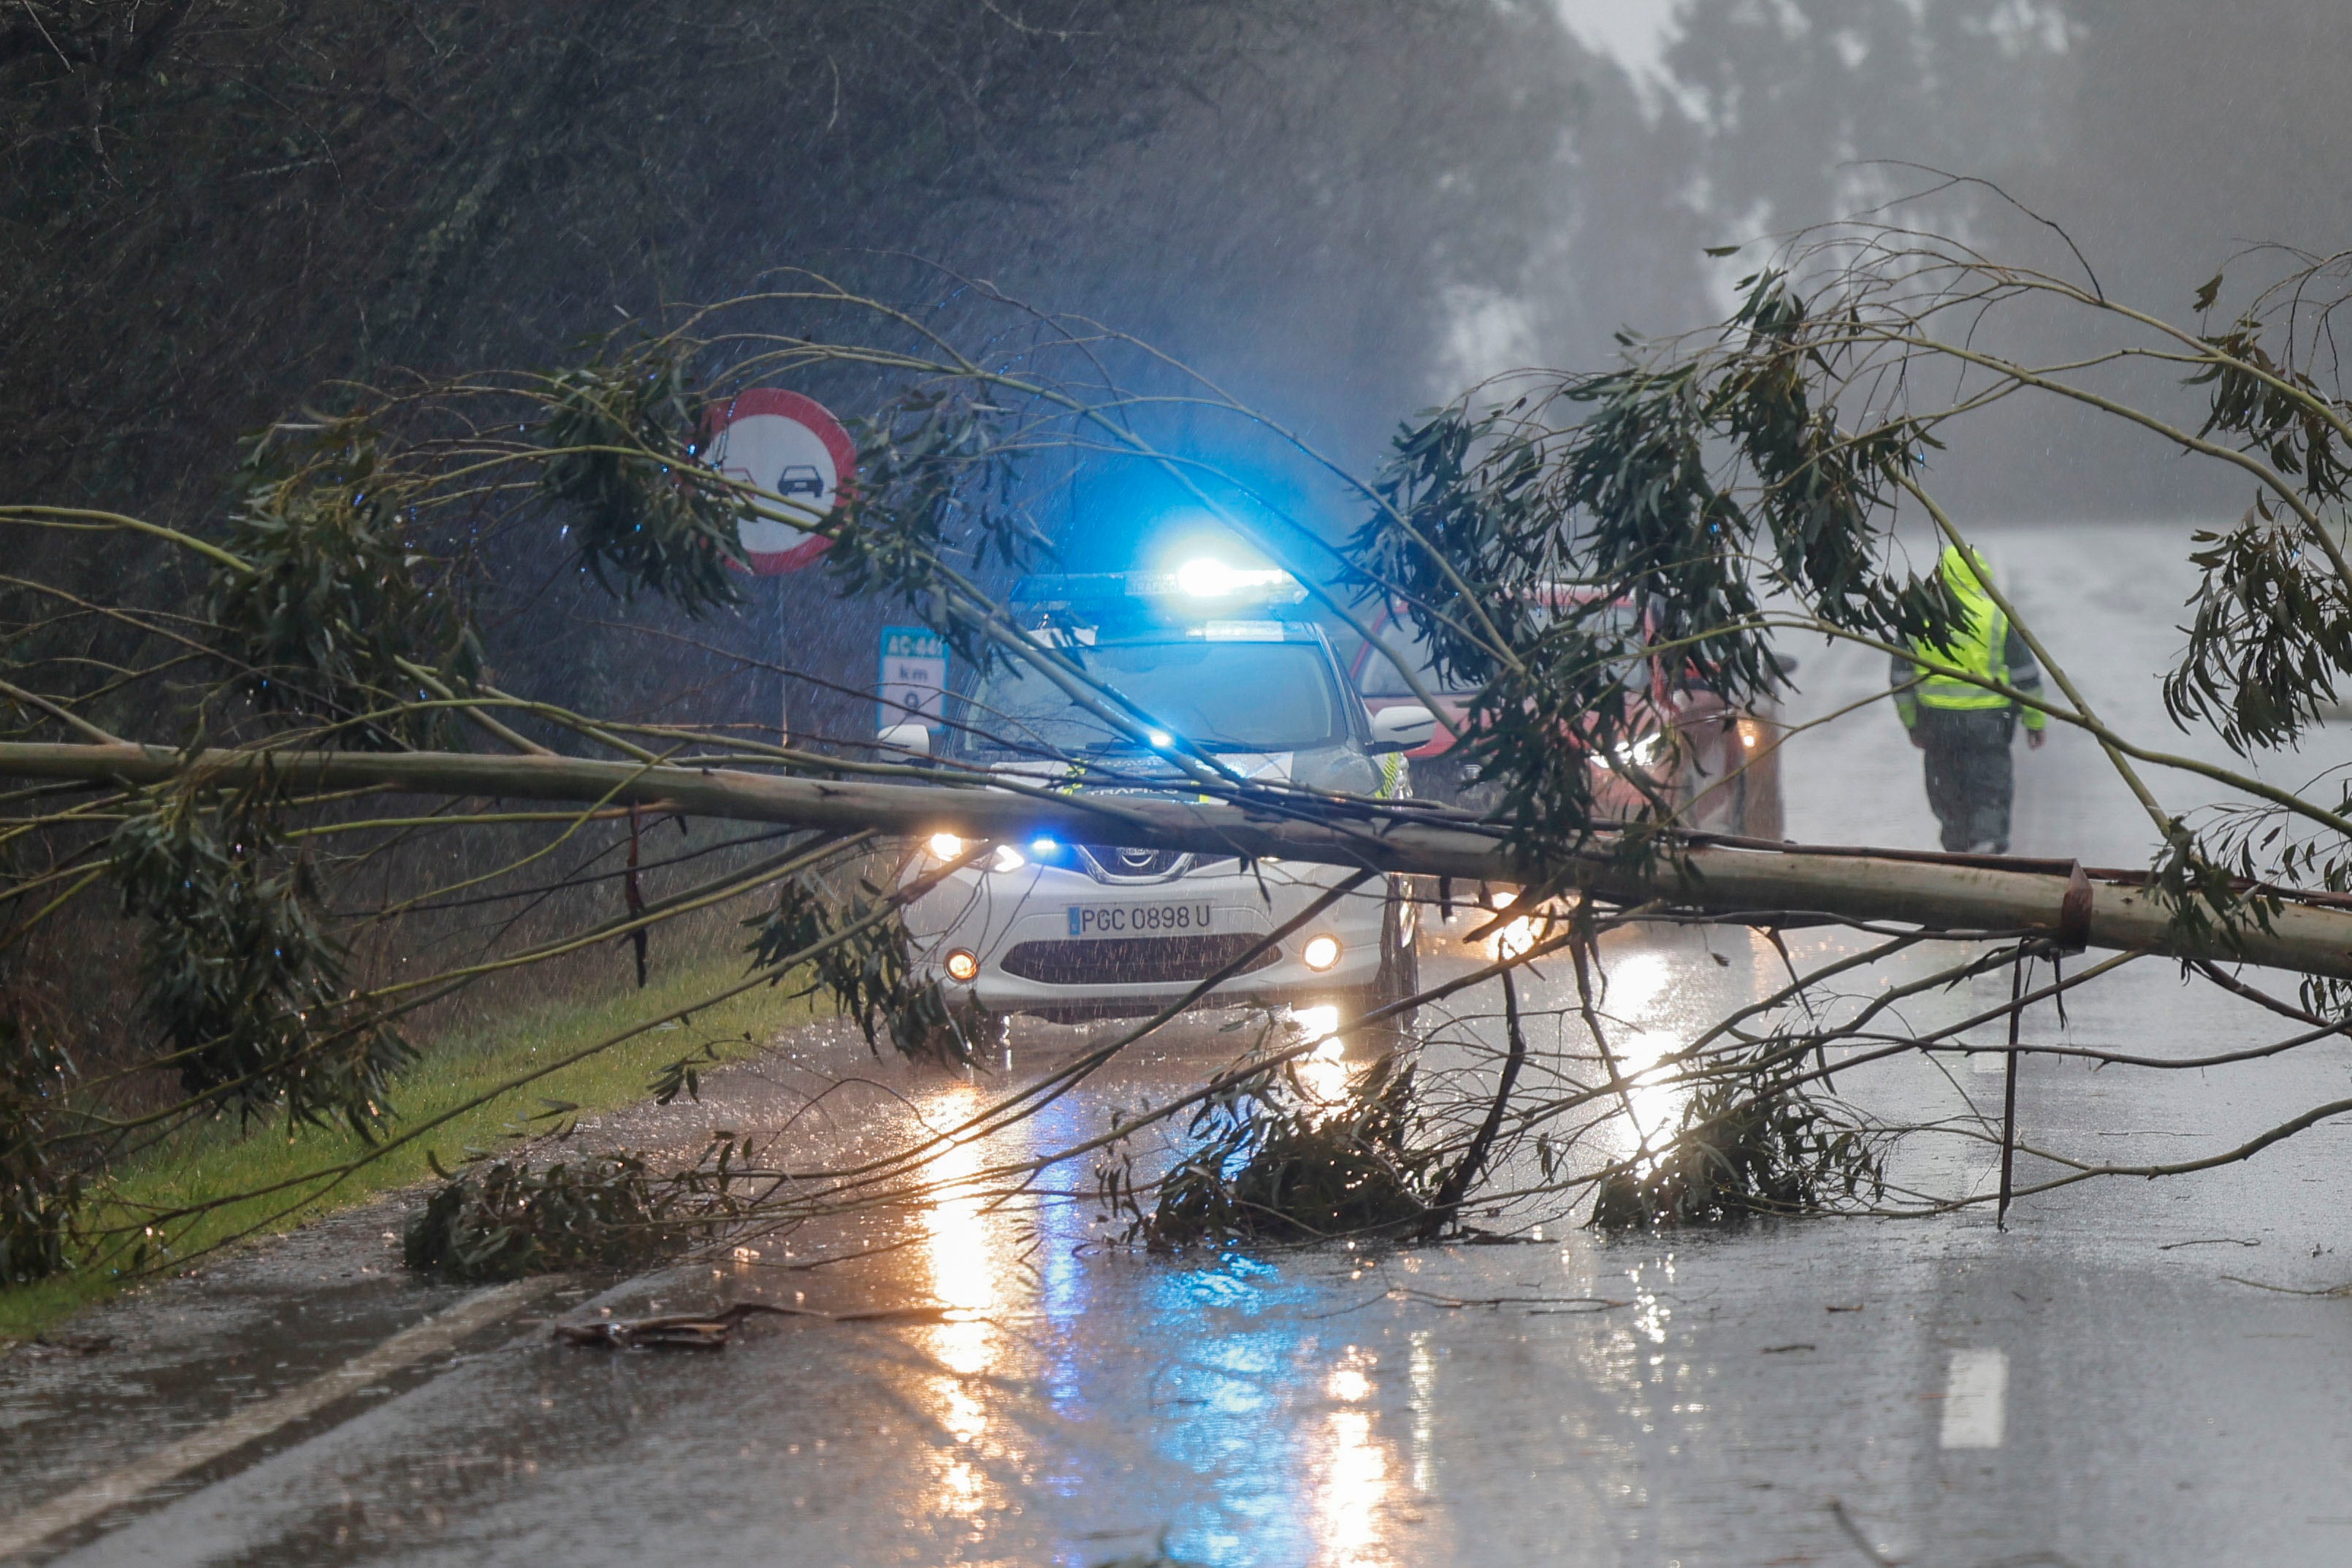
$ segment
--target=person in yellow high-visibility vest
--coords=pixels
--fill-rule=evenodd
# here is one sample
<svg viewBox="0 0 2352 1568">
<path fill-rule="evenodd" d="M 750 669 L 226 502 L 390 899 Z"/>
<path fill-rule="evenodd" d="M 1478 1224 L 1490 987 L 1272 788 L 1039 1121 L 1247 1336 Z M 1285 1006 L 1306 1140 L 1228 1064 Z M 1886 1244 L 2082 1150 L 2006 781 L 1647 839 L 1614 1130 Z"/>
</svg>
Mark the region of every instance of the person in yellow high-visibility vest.
<svg viewBox="0 0 2352 1568">
<path fill-rule="evenodd" d="M 2021 716 L 2031 747 L 2039 747 L 2045 739 L 2046 715 L 2002 692 L 1926 668 L 1906 653 L 1893 656 L 1891 676 L 1896 709 L 1914 746 L 1924 752 L 1927 799 L 1940 826 L 1943 849 L 1954 852 L 2007 853 L 2014 789 L 2011 745 Z M 1964 610 L 1945 646 L 1915 639 L 1912 654 L 2037 697 L 2042 678 L 2030 650 L 1984 588 L 1990 572 L 1981 554 L 1955 546 L 1946 549 L 1937 569 Z"/>
</svg>

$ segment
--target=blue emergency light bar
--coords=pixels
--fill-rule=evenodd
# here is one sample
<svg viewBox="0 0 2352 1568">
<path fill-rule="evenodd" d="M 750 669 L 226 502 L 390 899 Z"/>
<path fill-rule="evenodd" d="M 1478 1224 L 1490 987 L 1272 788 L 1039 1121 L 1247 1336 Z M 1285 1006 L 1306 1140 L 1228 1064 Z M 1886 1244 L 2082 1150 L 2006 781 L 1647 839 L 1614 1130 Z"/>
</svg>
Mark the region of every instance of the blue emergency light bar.
<svg viewBox="0 0 2352 1568">
<path fill-rule="evenodd" d="M 1020 580 L 1011 593 L 1012 603 L 1029 610 L 1101 613 L 1122 611 L 1180 616 L 1212 608 L 1297 604 L 1307 598 L 1306 587 L 1281 569 L 1238 569 L 1210 557 L 1189 561 L 1175 571 L 1034 575 Z"/>
</svg>

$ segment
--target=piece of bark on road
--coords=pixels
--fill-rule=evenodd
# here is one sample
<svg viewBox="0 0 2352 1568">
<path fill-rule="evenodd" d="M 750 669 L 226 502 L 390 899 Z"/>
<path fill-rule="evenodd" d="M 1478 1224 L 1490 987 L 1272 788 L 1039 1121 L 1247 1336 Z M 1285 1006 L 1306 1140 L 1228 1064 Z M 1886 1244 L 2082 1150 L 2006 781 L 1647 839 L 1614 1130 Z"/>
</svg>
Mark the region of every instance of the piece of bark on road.
<svg viewBox="0 0 2352 1568">
<path fill-rule="evenodd" d="M 948 1321 L 954 1309 L 942 1306 L 898 1307 L 830 1313 L 814 1309 L 755 1301 L 739 1301 L 713 1313 L 672 1315 L 643 1319 L 553 1324 L 552 1333 L 557 1341 L 575 1346 L 607 1349 L 682 1349 L 718 1350 L 725 1348 L 737 1326 L 754 1315 L 777 1315 L 814 1320 L 831 1323 L 890 1322 L 939 1322 Z"/>
</svg>

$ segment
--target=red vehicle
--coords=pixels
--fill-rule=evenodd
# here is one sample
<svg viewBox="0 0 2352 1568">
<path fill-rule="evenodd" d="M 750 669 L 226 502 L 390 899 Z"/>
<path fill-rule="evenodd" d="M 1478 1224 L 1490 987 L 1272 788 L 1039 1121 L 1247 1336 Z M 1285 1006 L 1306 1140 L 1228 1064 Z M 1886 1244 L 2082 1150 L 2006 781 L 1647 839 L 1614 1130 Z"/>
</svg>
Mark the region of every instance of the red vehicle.
<svg viewBox="0 0 2352 1568">
<path fill-rule="evenodd" d="M 1608 755 L 1591 754 L 1594 800 L 1602 816 L 1622 821 L 1640 815 L 1649 800 L 1630 776 L 1637 773 L 1657 791 L 1685 829 L 1776 841 L 1783 836 L 1779 747 L 1785 732 L 1775 701 L 1738 708 L 1700 683 L 1685 663 L 1669 656 L 1650 655 L 1625 673 L 1635 736 Z M 1490 789 L 1471 783 L 1455 738 L 1442 724 L 1431 740 L 1409 751 L 1414 794 L 1475 809 L 1491 801 Z M 1418 678 L 1437 702 L 1445 721 L 1463 731 L 1473 692 L 1444 687 L 1433 669 L 1411 621 L 1385 604 L 1370 627 L 1381 643 L 1409 653 Z M 1352 651 L 1350 676 L 1371 712 L 1420 704 L 1392 663 L 1364 643 Z M 1620 601 L 1609 607 L 1614 616 L 1640 617 L 1643 645 L 1658 642 L 1653 615 Z M 1779 666 L 1784 674 L 1796 667 L 1784 658 Z"/>
</svg>

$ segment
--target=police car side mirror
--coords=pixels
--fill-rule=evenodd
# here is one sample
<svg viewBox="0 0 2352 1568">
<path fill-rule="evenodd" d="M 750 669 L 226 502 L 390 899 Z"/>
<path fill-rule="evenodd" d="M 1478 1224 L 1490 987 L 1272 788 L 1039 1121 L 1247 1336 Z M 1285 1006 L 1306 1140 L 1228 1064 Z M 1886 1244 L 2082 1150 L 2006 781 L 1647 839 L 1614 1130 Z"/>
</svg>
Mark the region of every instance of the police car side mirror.
<svg viewBox="0 0 2352 1568">
<path fill-rule="evenodd" d="M 885 727 L 877 733 L 877 746 L 887 751 L 897 751 L 914 757 L 927 758 L 930 753 L 930 738 L 928 727 L 919 723 L 902 723 Z"/>
<path fill-rule="evenodd" d="M 1373 714 L 1371 721 L 1372 742 L 1370 749 L 1375 755 L 1412 750 L 1426 744 L 1434 737 L 1437 727 L 1437 716 L 1427 707 L 1417 705 L 1386 707 Z"/>
</svg>

